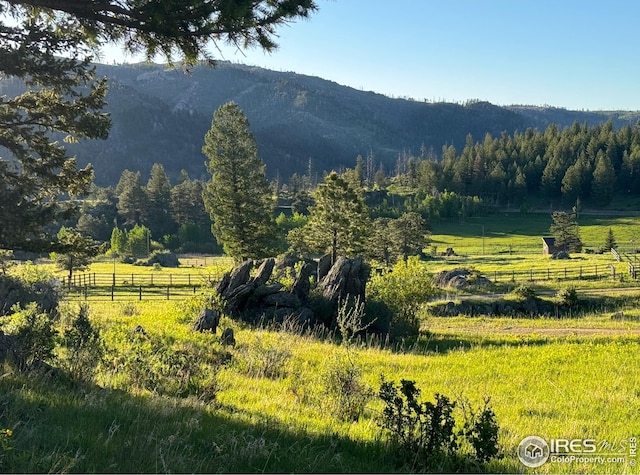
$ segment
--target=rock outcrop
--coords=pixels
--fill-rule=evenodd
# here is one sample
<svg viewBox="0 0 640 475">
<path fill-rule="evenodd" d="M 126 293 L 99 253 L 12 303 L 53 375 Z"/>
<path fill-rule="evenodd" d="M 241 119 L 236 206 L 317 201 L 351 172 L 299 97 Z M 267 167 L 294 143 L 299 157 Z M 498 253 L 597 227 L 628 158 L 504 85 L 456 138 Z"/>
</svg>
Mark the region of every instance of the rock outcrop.
<svg viewBox="0 0 640 475">
<path fill-rule="evenodd" d="M 258 269 L 255 277 L 251 278 L 251 271 L 255 263 L 249 259 L 223 276 L 215 288 L 224 302 L 224 311 L 230 315 L 255 322 L 265 319 L 278 321 L 293 320 L 304 326 L 318 323 L 331 324 L 334 319 L 339 302 L 349 297 L 358 298 L 364 303 L 366 282 L 368 278 L 368 269 L 361 258 L 352 259 L 341 257 L 331 266 L 328 258 L 322 258 L 318 264 L 305 261 L 296 274 L 291 290 L 285 290 L 279 282 L 268 284 L 276 265 L 274 258 L 264 260 Z M 330 304 L 323 306 L 328 314 L 324 315 L 316 315 L 310 306 L 312 287 L 312 280 L 315 275 L 319 279 L 315 298 L 323 298 Z"/>
</svg>

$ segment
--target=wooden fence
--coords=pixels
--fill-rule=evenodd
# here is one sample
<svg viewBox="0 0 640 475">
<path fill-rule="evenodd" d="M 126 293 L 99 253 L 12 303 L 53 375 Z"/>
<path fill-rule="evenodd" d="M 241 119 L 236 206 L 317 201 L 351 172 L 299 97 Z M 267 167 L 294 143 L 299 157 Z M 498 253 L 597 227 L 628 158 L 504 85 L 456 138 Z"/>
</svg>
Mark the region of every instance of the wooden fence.
<svg viewBox="0 0 640 475">
<path fill-rule="evenodd" d="M 63 284 L 68 293 L 68 298 L 72 300 L 130 300 L 134 299 L 141 300 L 159 300 L 183 299 L 195 294 L 201 286 L 209 283 L 212 279 L 211 274 L 163 274 L 134 274 L 77 273 L 70 279 L 65 279 Z"/>
<path fill-rule="evenodd" d="M 202 285 L 208 285 L 212 279 L 211 274 L 173 274 L 169 273 L 125 274 L 77 273 L 70 281 L 65 280 L 64 284 L 68 291 L 68 299 L 75 300 L 113 301 L 120 300 L 161 300 L 184 299 L 196 294 Z M 528 283 L 555 280 L 588 280 L 618 278 L 620 273 L 613 263 L 587 266 L 569 266 L 561 268 L 531 268 L 527 270 L 493 270 L 480 273 L 495 283 L 505 282 Z M 628 260 L 628 273 L 635 279 L 635 265 Z"/>
</svg>

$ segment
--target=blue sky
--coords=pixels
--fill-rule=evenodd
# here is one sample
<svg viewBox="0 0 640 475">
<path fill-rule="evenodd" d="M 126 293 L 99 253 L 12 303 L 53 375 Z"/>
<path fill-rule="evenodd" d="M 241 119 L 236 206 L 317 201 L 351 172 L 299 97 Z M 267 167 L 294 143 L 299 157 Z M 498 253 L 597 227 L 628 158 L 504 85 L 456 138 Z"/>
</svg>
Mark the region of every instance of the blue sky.
<svg viewBox="0 0 640 475">
<path fill-rule="evenodd" d="M 221 52 L 211 49 L 216 57 L 234 62 L 317 76 L 360 89 L 373 91 L 397 97 L 455 102 L 478 99 L 501 105 L 516 104 L 549 105 L 574 109 L 605 110 L 640 110 L 640 0 L 317 0 L 319 11 L 306 21 L 301 21 L 279 28 L 279 49 L 269 55 L 257 49 L 241 52 L 221 44 Z M 135 60 L 113 55 L 111 48 L 102 58 L 103 62 Z"/>
</svg>

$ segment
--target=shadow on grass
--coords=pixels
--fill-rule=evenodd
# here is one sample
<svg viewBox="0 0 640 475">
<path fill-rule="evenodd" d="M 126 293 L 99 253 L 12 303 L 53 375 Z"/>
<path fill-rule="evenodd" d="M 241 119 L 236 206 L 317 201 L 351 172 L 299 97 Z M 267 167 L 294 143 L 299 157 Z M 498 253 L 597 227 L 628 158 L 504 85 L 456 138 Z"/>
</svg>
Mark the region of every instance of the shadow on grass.
<svg viewBox="0 0 640 475">
<path fill-rule="evenodd" d="M 50 378 L 27 376 L 4 371 L 0 382 L 0 428 L 11 428 L 12 434 L 6 447 L 0 446 L 0 472 L 9 473 L 77 472 L 82 473 L 271 473 L 275 472 L 340 473 L 348 472 L 373 473 L 405 471 L 395 465 L 386 445 L 378 438 L 369 442 L 356 441 L 333 434 L 316 434 L 300 428 L 286 427 L 276 421 L 264 421 L 260 415 L 236 412 L 231 408 L 206 404 L 195 399 L 177 399 L 152 395 L 132 395 L 124 391 L 107 390 L 96 386 L 75 389 Z M 518 468 L 512 460 L 503 459 L 484 466 L 461 467 L 465 471 L 485 470 L 517 473 Z M 442 467 L 447 471 L 455 467 Z"/>
<path fill-rule="evenodd" d="M 549 338 L 538 336 L 510 335 L 504 335 L 504 337 L 494 336 L 488 337 L 481 335 L 446 334 L 430 333 L 420 336 L 414 347 L 415 352 L 427 354 L 445 354 L 454 351 L 466 351 L 479 348 L 498 347 L 533 347 L 544 346 L 553 343 Z"/>
</svg>

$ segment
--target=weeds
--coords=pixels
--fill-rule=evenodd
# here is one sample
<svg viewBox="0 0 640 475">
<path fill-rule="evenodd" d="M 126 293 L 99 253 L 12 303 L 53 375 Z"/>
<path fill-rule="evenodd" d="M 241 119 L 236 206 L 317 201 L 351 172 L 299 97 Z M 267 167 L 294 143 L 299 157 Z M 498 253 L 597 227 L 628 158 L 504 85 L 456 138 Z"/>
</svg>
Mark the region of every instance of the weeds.
<svg viewBox="0 0 640 475">
<path fill-rule="evenodd" d="M 359 365 L 355 364 L 348 353 L 345 357 L 337 356 L 331 359 L 325 371 L 323 380 L 325 381 L 325 391 L 331 411 L 337 415 L 340 420 L 353 422 L 359 420 L 364 412 L 367 402 L 372 399 L 374 394 L 372 389 L 363 382 L 363 370 Z"/>
</svg>

